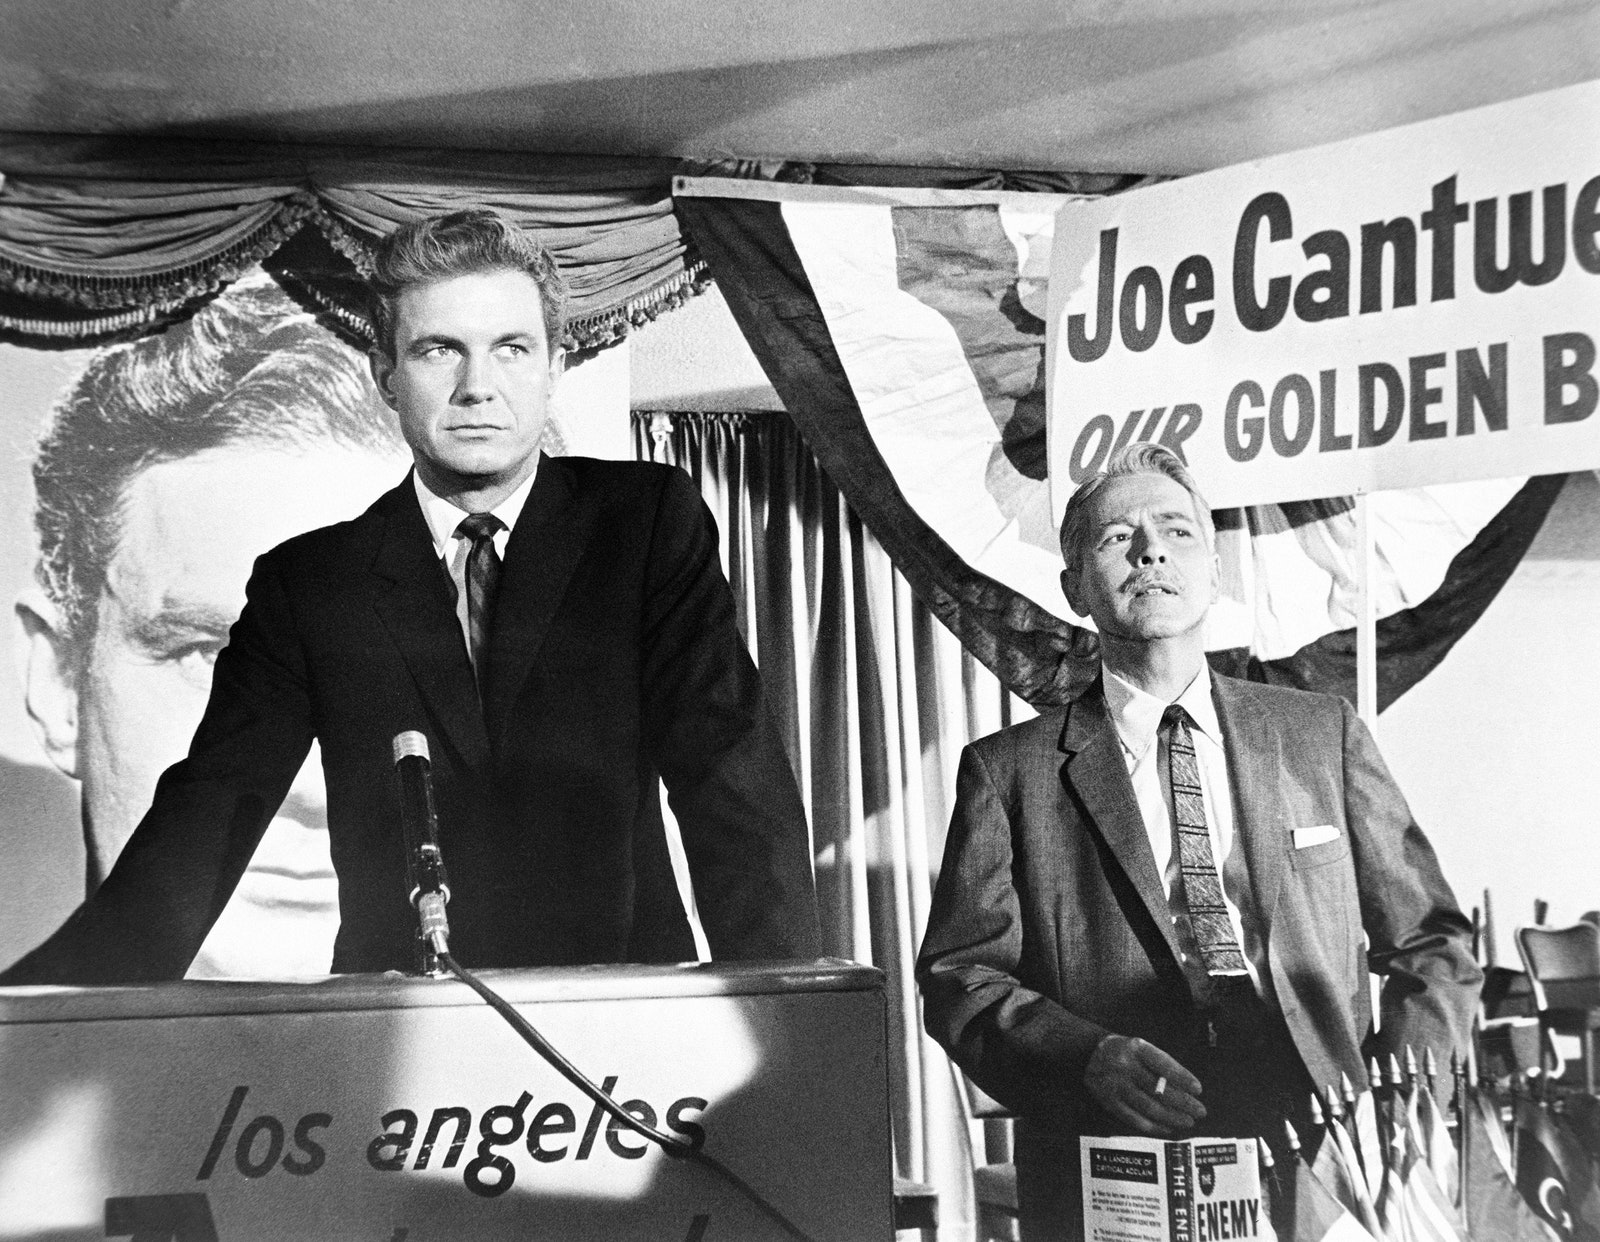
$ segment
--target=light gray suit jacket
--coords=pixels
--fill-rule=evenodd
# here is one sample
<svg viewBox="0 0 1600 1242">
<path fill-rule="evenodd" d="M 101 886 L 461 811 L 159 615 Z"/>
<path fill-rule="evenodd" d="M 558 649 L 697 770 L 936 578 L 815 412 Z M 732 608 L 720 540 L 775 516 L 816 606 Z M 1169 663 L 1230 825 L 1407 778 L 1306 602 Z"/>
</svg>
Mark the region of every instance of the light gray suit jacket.
<svg viewBox="0 0 1600 1242">
<path fill-rule="evenodd" d="M 1098 681 L 1076 702 L 975 742 L 962 754 L 957 801 L 918 966 L 928 1028 L 976 1083 L 1027 1121 L 1019 1134 L 1019 1161 L 1033 1136 L 1117 1132 L 1083 1088 L 1083 1070 L 1098 1041 L 1111 1032 L 1143 1037 L 1185 1060 L 1194 1039 L 1196 1005 L 1128 774 Z M 1404 1047 L 1464 1050 L 1482 976 L 1471 953 L 1470 928 L 1368 731 L 1342 699 L 1213 675 L 1213 694 L 1224 739 L 1238 833 L 1265 939 L 1271 983 L 1299 1054 L 1316 1084 L 1336 1083 L 1341 1070 L 1362 1082 L 1365 1055 Z M 1373 1036 L 1368 969 L 1382 976 L 1381 1038 Z M 1296 849 L 1295 830 L 1332 824 L 1338 836 Z"/>
</svg>

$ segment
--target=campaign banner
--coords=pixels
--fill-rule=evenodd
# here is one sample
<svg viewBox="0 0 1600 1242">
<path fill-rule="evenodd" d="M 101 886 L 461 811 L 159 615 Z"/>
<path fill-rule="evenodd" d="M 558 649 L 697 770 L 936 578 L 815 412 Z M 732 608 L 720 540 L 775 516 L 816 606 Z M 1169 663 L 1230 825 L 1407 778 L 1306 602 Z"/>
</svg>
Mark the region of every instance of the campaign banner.
<svg viewBox="0 0 1600 1242">
<path fill-rule="evenodd" d="M 1240 506 L 1599 466 L 1600 202 L 1600 82 L 1591 82 L 1105 198 L 1064 203 L 1054 228 L 1049 309 L 1049 457 L 1054 509 L 1121 443 L 1156 440 L 1176 449 L 1196 472 L 1213 507 Z"/>
<path fill-rule="evenodd" d="M 764 366 L 825 468 L 914 585 L 973 650 L 1037 698 L 1040 686 L 1016 675 L 1019 667 L 1034 669 L 1033 637 L 1055 629 L 1039 680 L 1059 675 L 1055 664 L 1077 625 L 1061 592 L 1058 523 L 1065 492 L 1047 477 L 1045 345 L 1051 273 L 1062 210 L 1095 208 L 1096 200 L 1038 193 L 936 191 L 679 179 L 678 204 Z M 1303 687 L 1338 691 L 1323 642 L 1337 664 L 1356 611 L 1357 549 L 1350 501 L 1307 493 L 1282 503 L 1216 514 L 1223 593 L 1207 620 L 1207 648 L 1241 674 L 1251 659 Z M 1522 479 L 1496 479 L 1386 493 L 1372 503 L 1379 557 L 1372 587 L 1379 614 L 1442 654 L 1492 597 L 1542 519 L 1549 500 L 1519 496 Z M 1382 677 L 1386 693 L 1397 694 L 1435 660 L 1390 666 Z M 984 631 L 1006 655 L 985 657 Z"/>
</svg>

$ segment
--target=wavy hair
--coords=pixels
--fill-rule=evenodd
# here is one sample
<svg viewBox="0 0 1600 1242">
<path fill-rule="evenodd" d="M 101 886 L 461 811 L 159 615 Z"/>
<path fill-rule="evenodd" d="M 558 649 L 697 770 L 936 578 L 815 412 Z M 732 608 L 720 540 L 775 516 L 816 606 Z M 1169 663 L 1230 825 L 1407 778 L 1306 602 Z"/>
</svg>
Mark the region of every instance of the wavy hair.
<svg viewBox="0 0 1600 1242">
<path fill-rule="evenodd" d="M 298 446 L 327 442 L 353 447 L 404 448 L 395 416 L 376 396 L 363 358 L 333 336 L 264 275 L 234 285 L 187 320 L 159 334 L 102 349 L 53 406 L 32 470 L 37 498 L 34 519 L 41 552 L 35 576 L 62 612 L 65 635 L 82 657 L 89 649 L 108 566 L 122 538 L 122 500 L 131 481 L 145 469 L 234 443 Z"/>
</svg>

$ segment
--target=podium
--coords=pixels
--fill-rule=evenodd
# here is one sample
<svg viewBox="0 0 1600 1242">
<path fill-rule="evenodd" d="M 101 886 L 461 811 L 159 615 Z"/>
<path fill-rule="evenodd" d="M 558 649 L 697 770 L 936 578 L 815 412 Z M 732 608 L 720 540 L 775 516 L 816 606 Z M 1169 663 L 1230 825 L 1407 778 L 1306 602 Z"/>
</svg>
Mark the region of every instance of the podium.
<svg viewBox="0 0 1600 1242">
<path fill-rule="evenodd" d="M 536 1054 L 470 990 L 456 981 L 386 975 L 336 977 L 305 983 L 190 982 L 104 989 L 0 988 L 0 1237 L 46 1239 L 133 1237 L 143 1242 L 283 1238 L 426 1242 L 453 1238 L 584 1239 L 719 1242 L 792 1237 L 705 1163 L 669 1156 L 601 1111 Z M 482 972 L 482 977 L 633 1116 L 694 1141 L 815 1242 L 893 1237 L 883 975 L 872 968 L 825 959 L 814 963 L 598 967 Z"/>
</svg>

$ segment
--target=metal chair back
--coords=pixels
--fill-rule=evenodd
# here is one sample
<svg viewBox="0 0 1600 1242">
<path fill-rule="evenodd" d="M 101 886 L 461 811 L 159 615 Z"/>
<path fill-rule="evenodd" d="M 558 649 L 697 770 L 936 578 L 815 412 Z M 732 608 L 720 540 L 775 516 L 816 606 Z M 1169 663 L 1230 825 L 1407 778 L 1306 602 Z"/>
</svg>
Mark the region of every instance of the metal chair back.
<svg viewBox="0 0 1600 1242">
<path fill-rule="evenodd" d="M 1600 1028 L 1600 926 L 1585 920 L 1567 927 L 1528 926 L 1516 929 L 1516 940 L 1530 978 L 1542 1028 L 1548 1037 L 1554 1033 L 1578 1037 L 1583 1050 L 1584 1092 L 1593 1096 L 1596 1083 L 1595 1031 Z"/>
<path fill-rule="evenodd" d="M 1558 928 L 1527 926 L 1518 928 L 1514 934 L 1532 985 L 1537 1006 L 1540 1010 L 1576 1008 L 1600 1005 L 1600 926 L 1585 920 L 1572 925 Z"/>
</svg>

